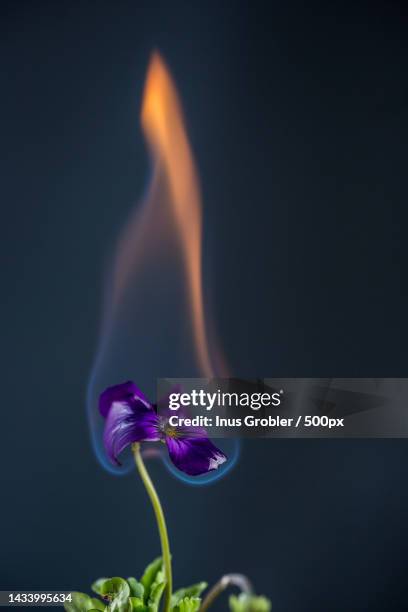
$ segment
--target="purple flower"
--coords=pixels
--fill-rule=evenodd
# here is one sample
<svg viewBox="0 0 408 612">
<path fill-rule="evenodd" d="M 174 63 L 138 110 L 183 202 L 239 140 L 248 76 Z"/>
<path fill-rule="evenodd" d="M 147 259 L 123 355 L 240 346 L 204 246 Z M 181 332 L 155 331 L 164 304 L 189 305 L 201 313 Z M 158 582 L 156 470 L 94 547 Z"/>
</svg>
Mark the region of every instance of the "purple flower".
<svg viewBox="0 0 408 612">
<path fill-rule="evenodd" d="M 178 469 L 192 476 L 203 474 L 216 469 L 227 460 L 227 456 L 209 440 L 203 428 L 170 427 L 165 411 L 159 415 L 155 406 L 151 404 L 133 382 L 129 381 L 124 383 L 110 387 L 101 394 L 99 402 L 99 409 L 101 414 L 105 419 L 105 425 L 103 439 L 105 449 L 112 463 L 119 464 L 118 455 L 128 446 L 132 443 L 146 441 L 151 442 L 160 441 L 166 443 L 171 460 Z"/>
</svg>

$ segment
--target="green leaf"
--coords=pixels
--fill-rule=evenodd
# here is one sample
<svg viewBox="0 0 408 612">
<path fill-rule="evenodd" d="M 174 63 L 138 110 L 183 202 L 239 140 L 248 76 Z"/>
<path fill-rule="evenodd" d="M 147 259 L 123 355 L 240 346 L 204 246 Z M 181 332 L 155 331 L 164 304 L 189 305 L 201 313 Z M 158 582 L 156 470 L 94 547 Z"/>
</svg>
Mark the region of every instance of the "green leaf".
<svg viewBox="0 0 408 612">
<path fill-rule="evenodd" d="M 161 568 L 156 574 L 154 582 L 151 584 L 149 598 L 147 603 L 149 612 L 157 612 L 159 607 L 161 597 L 163 593 L 164 589 L 166 585 L 166 581 L 164 577 L 164 573 Z"/>
<path fill-rule="evenodd" d="M 130 588 L 126 580 L 118 577 L 114 577 L 103 581 L 99 581 L 98 586 L 101 595 L 105 599 L 110 602 L 109 611 L 128 612 L 131 607 L 129 600 Z"/>
<path fill-rule="evenodd" d="M 104 611 L 107 609 L 105 604 L 101 601 L 95 598 L 91 598 L 91 600 L 93 607 L 91 610 L 97 610 Z"/>
<path fill-rule="evenodd" d="M 99 595 L 101 595 L 103 594 L 101 590 L 101 585 L 107 581 L 109 579 L 105 577 L 104 578 L 100 578 L 95 581 L 91 586 L 91 589 L 96 593 Z"/>
<path fill-rule="evenodd" d="M 64 609 L 68 612 L 88 612 L 95 609 L 100 610 L 105 610 L 105 605 L 97 599 L 91 598 L 87 594 L 76 592 L 72 592 L 72 602 L 65 602 Z"/>
<path fill-rule="evenodd" d="M 149 599 L 152 586 L 156 579 L 158 572 L 162 571 L 162 558 L 158 557 L 151 563 L 147 567 L 141 579 L 141 582 L 144 588 L 144 602 L 147 603 Z"/>
<path fill-rule="evenodd" d="M 186 597 L 199 597 L 203 591 L 207 588 L 207 582 L 200 582 L 185 588 L 181 588 L 174 593 L 171 598 L 171 608 L 175 607 L 179 602 L 182 599 Z"/>
<path fill-rule="evenodd" d="M 132 611 L 135 612 L 148 612 L 148 607 L 144 604 L 143 599 L 136 597 L 132 597 L 132 595 L 129 599 L 129 601 L 132 607 Z"/>
<path fill-rule="evenodd" d="M 144 591 L 144 587 L 142 583 L 138 582 L 134 577 L 133 577 L 126 578 L 130 588 L 130 593 L 131 597 L 139 598 L 143 598 Z"/>
<path fill-rule="evenodd" d="M 271 602 L 266 597 L 260 596 L 250 595 L 242 592 L 239 596 L 231 595 L 229 599 L 229 605 L 231 612 L 270 612 L 271 608 Z"/>
<path fill-rule="evenodd" d="M 177 604 L 173 609 L 174 612 L 196 612 L 199 610 L 201 603 L 201 598 L 197 597 L 183 597 Z"/>
</svg>

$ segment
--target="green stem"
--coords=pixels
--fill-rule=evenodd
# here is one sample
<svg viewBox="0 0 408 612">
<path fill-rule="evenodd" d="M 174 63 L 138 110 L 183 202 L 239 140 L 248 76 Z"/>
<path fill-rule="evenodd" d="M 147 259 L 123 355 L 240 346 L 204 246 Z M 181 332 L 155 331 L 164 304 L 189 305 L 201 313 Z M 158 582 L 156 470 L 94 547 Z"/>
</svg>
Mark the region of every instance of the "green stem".
<svg viewBox="0 0 408 612">
<path fill-rule="evenodd" d="M 164 612 L 169 612 L 170 608 L 170 603 L 172 591 L 172 575 L 171 558 L 168 535 L 165 519 L 161 503 L 155 488 L 144 463 L 140 451 L 140 443 L 133 443 L 132 448 L 136 465 L 152 504 L 156 519 L 160 538 L 162 553 L 163 563 L 166 580 L 164 607 Z"/>
</svg>

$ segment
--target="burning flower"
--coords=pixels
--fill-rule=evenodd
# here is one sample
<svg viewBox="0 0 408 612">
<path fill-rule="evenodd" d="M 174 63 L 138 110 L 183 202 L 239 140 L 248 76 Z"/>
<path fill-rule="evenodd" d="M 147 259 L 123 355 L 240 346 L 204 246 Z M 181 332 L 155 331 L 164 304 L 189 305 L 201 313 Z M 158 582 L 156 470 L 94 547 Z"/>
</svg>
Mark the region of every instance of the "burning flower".
<svg viewBox="0 0 408 612">
<path fill-rule="evenodd" d="M 106 419 L 103 439 L 106 452 L 113 463 L 119 463 L 118 456 L 125 448 L 134 443 L 145 442 L 162 442 L 166 444 L 171 460 L 177 468 L 191 476 L 196 476 L 216 469 L 227 460 L 227 456 L 209 440 L 204 429 L 195 427 L 174 427 L 170 426 L 164 409 L 159 415 L 156 406 L 150 403 L 144 395 L 133 382 L 129 381 L 108 388 L 100 395 L 99 409 L 102 416 Z"/>
<path fill-rule="evenodd" d="M 209 439 L 204 429 L 169 426 L 168 399 L 160 401 L 158 406 L 152 405 L 132 381 L 128 381 L 105 390 L 99 397 L 99 412 L 105 420 L 103 438 L 104 447 L 111 462 L 118 464 L 118 455 L 130 445 L 136 468 L 152 505 L 160 538 L 161 556 L 148 566 L 141 578 L 100 578 L 91 587 L 99 598 L 76 592 L 64 605 L 66 612 L 88 612 L 97 610 L 108 612 L 206 612 L 222 592 L 231 586 L 239 587 L 240 596 L 230 596 L 229 605 L 230 612 L 270 612 L 270 602 L 266 598 L 254 596 L 249 580 L 239 574 L 228 574 L 222 577 L 202 599 L 201 595 L 207 586 L 205 581 L 173 591 L 172 562 L 167 526 L 159 496 L 149 474 L 140 450 L 140 442 L 161 442 L 166 445 L 171 460 L 178 469 L 191 476 L 197 476 L 215 470 L 228 459 Z M 152 151 L 154 163 L 153 180 L 148 195 L 143 217 L 135 231 L 127 231 L 122 239 L 115 266 L 110 315 L 114 312 L 126 291 L 132 266 L 138 254 L 147 252 L 156 264 L 155 254 L 160 251 L 151 240 L 152 235 L 160 236 L 160 246 L 165 238 L 173 251 L 175 237 L 184 262 L 183 269 L 190 304 L 196 361 L 203 376 L 212 377 L 214 372 L 206 335 L 201 278 L 201 205 L 196 172 L 185 128 L 178 94 L 167 69 L 159 54 L 155 53 L 152 58 L 147 77 L 142 110 L 142 123 Z M 170 220 L 174 236 L 166 233 Z"/>
</svg>

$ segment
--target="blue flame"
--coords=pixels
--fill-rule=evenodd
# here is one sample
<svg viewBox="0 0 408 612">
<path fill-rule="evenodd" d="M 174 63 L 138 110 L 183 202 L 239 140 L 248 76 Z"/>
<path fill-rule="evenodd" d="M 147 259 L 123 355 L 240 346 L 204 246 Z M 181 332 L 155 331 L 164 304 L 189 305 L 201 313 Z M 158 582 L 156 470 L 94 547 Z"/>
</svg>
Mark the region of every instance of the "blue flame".
<svg viewBox="0 0 408 612">
<path fill-rule="evenodd" d="M 106 471 L 115 476 L 123 476 L 135 471 L 134 459 L 130 450 L 123 452 L 120 458 L 122 465 L 115 465 L 110 462 L 103 445 L 104 418 L 99 414 L 98 403 L 99 394 L 103 389 L 98 389 L 98 382 L 100 378 L 100 374 L 103 369 L 104 354 L 106 346 L 106 335 L 101 338 L 100 344 L 90 377 L 87 393 L 87 413 L 92 445 L 96 458 Z M 162 444 L 147 443 L 142 445 L 142 454 L 147 461 L 152 457 L 159 458 L 173 477 L 186 484 L 194 486 L 200 486 L 209 485 L 221 479 L 229 473 L 237 463 L 240 453 L 240 441 L 236 439 L 226 439 L 222 438 L 214 441 L 226 455 L 228 460 L 217 469 L 200 476 L 189 476 L 177 469 L 171 461 L 166 448 Z"/>
<path fill-rule="evenodd" d="M 114 465 L 109 459 L 103 445 L 103 432 L 105 422 L 99 411 L 99 395 L 107 385 L 103 388 L 98 388 L 99 375 L 103 369 L 103 364 L 107 342 L 109 336 L 106 332 L 101 334 L 98 348 L 91 372 L 88 385 L 86 399 L 86 408 L 92 447 L 97 459 L 104 469 L 111 474 L 118 476 L 122 476 L 131 472 L 134 468 L 134 462 L 130 453 L 124 453 L 121 459 L 121 465 Z"/>
<path fill-rule="evenodd" d="M 237 463 L 240 453 L 240 442 L 236 439 L 219 439 L 214 440 L 215 444 L 221 448 L 228 458 L 225 463 L 218 467 L 218 469 L 199 476 L 190 476 L 177 469 L 171 461 L 167 453 L 163 453 L 162 458 L 165 465 L 169 472 L 176 478 L 184 483 L 195 486 L 210 485 L 226 476 L 233 468 Z"/>
</svg>

